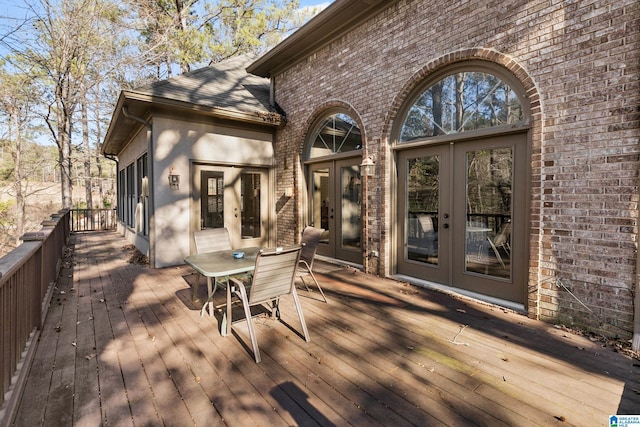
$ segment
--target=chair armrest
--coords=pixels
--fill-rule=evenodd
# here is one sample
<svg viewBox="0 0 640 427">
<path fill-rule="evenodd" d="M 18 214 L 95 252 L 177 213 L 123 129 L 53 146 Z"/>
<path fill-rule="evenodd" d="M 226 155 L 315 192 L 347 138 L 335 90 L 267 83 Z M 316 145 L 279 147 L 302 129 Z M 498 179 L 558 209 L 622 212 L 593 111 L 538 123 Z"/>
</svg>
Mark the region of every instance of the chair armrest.
<svg viewBox="0 0 640 427">
<path fill-rule="evenodd" d="M 237 285 L 240 290 L 240 292 L 245 294 L 246 296 L 246 287 L 247 287 L 244 282 L 233 276 L 229 276 L 229 282 L 233 282 L 233 284 Z M 237 292 L 232 285 L 231 290 L 232 293 L 237 293 Z"/>
</svg>

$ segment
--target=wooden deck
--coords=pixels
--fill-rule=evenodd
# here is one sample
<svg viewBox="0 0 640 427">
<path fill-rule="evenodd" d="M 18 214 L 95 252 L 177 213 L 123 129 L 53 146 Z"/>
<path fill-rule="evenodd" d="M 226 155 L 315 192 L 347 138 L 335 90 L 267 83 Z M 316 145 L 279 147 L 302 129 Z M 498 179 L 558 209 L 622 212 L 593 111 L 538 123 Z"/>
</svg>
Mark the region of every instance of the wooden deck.
<svg viewBox="0 0 640 427">
<path fill-rule="evenodd" d="M 307 344 L 298 333 L 300 326 L 291 300 L 282 305 L 284 323 L 263 317 L 257 319 L 257 334 L 263 361 L 255 364 L 245 322 L 234 325 L 234 335 L 224 338 L 219 333 L 220 318 L 200 316 L 199 309 L 190 302 L 190 285 L 196 278 L 187 266 L 159 269 L 128 263 L 127 243 L 114 231 L 72 235 L 73 256 L 65 262 L 14 425 L 21 426 L 95 426 L 99 425 L 172 426 L 207 425 L 256 426 L 323 425 L 510 426 L 553 425 L 606 426 L 610 414 L 640 414 L 640 363 L 582 337 L 503 309 L 367 275 L 342 267 L 317 262 L 316 270 L 330 303 L 320 302 L 317 293 L 299 292 L 312 341 Z M 203 279 L 199 291 L 206 292 Z"/>
</svg>

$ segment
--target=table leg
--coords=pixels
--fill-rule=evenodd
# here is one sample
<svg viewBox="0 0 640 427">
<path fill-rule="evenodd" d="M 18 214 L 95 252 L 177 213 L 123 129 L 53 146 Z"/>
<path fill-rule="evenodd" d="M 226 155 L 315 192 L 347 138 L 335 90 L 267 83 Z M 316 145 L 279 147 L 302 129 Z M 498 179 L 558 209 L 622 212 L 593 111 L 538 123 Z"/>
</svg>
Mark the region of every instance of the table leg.
<svg viewBox="0 0 640 427">
<path fill-rule="evenodd" d="M 196 271 L 196 281 L 193 287 L 192 292 L 192 301 L 195 302 L 198 300 L 198 295 L 197 297 L 200 280 L 200 273 L 197 273 Z"/>
<path fill-rule="evenodd" d="M 232 306 L 231 305 L 231 283 L 228 282 L 226 288 L 226 295 L 227 299 L 226 304 L 226 324 L 225 326 L 223 321 L 223 327 L 226 326 L 226 331 L 223 331 L 223 335 L 230 335 L 231 333 Z"/>
<path fill-rule="evenodd" d="M 213 277 L 213 285 L 211 279 L 209 276 L 208 281 L 208 301 L 209 317 L 213 316 L 214 305 L 213 302 L 213 293 L 214 293 L 217 286 L 217 278 Z"/>
<path fill-rule="evenodd" d="M 210 317 L 213 316 L 214 305 L 213 304 L 213 296 L 215 292 L 217 285 L 217 279 L 215 276 L 212 283 L 212 277 L 207 276 L 207 283 L 208 297 L 202 306 L 200 314 L 202 318 L 208 307 L 209 315 Z"/>
</svg>

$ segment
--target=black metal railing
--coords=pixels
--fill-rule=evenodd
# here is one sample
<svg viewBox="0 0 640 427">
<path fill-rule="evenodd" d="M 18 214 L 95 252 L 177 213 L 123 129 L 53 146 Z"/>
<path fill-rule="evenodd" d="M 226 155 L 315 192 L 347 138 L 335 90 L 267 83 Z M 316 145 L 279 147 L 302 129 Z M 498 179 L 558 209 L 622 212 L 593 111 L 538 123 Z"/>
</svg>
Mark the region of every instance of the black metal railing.
<svg viewBox="0 0 640 427">
<path fill-rule="evenodd" d="M 80 231 L 87 231 L 110 230 L 115 229 L 117 225 L 117 216 L 115 208 L 103 209 L 87 209 L 75 208 L 70 210 L 70 219 L 71 231 L 75 232 Z"/>
</svg>

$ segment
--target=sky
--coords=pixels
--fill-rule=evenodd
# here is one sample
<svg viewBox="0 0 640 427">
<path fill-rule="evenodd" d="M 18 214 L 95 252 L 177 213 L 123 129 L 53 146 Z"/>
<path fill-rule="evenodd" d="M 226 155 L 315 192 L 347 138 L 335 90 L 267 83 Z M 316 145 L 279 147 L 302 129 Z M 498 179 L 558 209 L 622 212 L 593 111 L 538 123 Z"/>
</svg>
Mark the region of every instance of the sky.
<svg viewBox="0 0 640 427">
<path fill-rule="evenodd" d="M 299 2 L 301 7 L 314 6 L 319 7 L 323 9 L 327 6 L 333 2 L 334 1 L 312 0 L 300 0 Z"/>
</svg>

